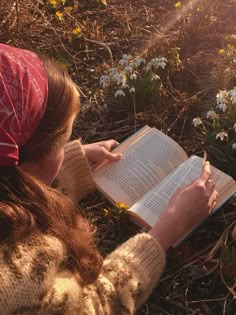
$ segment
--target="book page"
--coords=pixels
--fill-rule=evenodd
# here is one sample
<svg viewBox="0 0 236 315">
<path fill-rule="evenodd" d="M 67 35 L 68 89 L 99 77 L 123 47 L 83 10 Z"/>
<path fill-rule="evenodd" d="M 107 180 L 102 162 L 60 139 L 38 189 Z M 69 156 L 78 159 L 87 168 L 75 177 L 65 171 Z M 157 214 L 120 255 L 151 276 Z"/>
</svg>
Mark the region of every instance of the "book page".
<svg viewBox="0 0 236 315">
<path fill-rule="evenodd" d="M 196 156 L 192 156 L 187 160 L 180 165 L 177 169 L 168 176 L 160 183 L 132 207 L 128 210 L 133 212 L 147 222 L 149 226 L 153 226 L 164 212 L 167 208 L 170 199 L 176 190 L 190 183 L 195 180 L 200 176 L 202 169 L 203 159 Z M 232 178 L 219 170 L 211 166 L 211 178 L 216 184 L 216 189 L 219 193 L 219 197 L 217 201 L 217 205 L 221 204 L 222 202 L 227 196 L 224 192 L 229 193 L 229 186 L 230 184 L 235 191 L 236 185 Z"/>
<path fill-rule="evenodd" d="M 123 152 L 123 157 L 120 161 L 112 162 L 108 162 L 94 171 L 93 176 L 98 188 L 111 200 L 114 202 L 123 202 L 130 207 L 177 167 L 187 158 L 187 156 L 183 149 L 172 139 L 160 131 L 151 127 L 149 132 L 144 134 L 141 138 L 128 146 Z"/>
</svg>

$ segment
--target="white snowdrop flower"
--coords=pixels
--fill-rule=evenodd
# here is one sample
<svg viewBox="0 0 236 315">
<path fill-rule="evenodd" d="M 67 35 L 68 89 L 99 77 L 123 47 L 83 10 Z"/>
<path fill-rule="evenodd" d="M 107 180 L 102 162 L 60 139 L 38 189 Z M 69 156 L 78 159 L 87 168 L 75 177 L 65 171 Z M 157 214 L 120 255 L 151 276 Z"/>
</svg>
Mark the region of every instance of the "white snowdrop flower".
<svg viewBox="0 0 236 315">
<path fill-rule="evenodd" d="M 133 88 L 130 88 L 129 92 L 132 94 L 136 93 L 135 92 L 135 87 L 131 87 Z"/>
<path fill-rule="evenodd" d="M 227 94 L 225 90 L 219 90 L 216 96 L 217 99 L 225 99 L 227 96 Z"/>
<path fill-rule="evenodd" d="M 209 110 L 206 115 L 207 120 L 208 119 L 212 119 L 213 120 L 218 118 L 218 116 L 214 110 Z"/>
<path fill-rule="evenodd" d="M 232 150 L 235 150 L 236 148 L 236 143 L 233 143 L 232 146 Z"/>
<path fill-rule="evenodd" d="M 194 118 L 192 122 L 194 126 L 195 127 L 196 127 L 202 124 L 202 121 L 200 117 L 195 117 L 197 118 Z"/>
<path fill-rule="evenodd" d="M 124 89 L 129 88 L 129 85 L 126 83 L 125 83 L 121 85 L 121 89 Z"/>
<path fill-rule="evenodd" d="M 221 90 L 217 93 L 216 98 L 216 102 L 218 106 L 219 109 L 223 111 L 226 110 L 227 108 L 225 109 L 225 105 L 229 104 L 228 103 L 227 99 L 228 95 L 226 91 L 223 91 Z"/>
<path fill-rule="evenodd" d="M 125 54 L 122 56 L 123 61 L 124 60 L 129 60 L 133 57 L 131 55 Z"/>
<path fill-rule="evenodd" d="M 151 80 L 152 81 L 160 80 L 160 77 L 156 74 L 154 75 L 153 76 Z"/>
<path fill-rule="evenodd" d="M 110 84 L 107 82 L 103 82 L 102 87 L 105 88 L 109 87 Z"/>
<path fill-rule="evenodd" d="M 108 87 L 110 84 L 110 78 L 106 75 L 102 75 L 104 76 L 101 76 L 99 81 L 100 85 L 104 88 Z"/>
<path fill-rule="evenodd" d="M 236 104 L 236 87 L 235 87 L 229 91 L 228 94 L 229 95 L 232 102 L 232 104 Z"/>
<path fill-rule="evenodd" d="M 115 98 L 119 97 L 120 96 L 125 96 L 125 93 L 121 90 L 117 90 L 115 93 Z"/>
<path fill-rule="evenodd" d="M 227 105 L 224 103 L 220 103 L 215 107 L 218 108 L 223 112 L 225 112 L 227 109 Z"/>
<path fill-rule="evenodd" d="M 167 63 L 169 61 L 164 57 L 160 57 L 159 60 L 160 62 L 164 62 Z"/>
<path fill-rule="evenodd" d="M 219 138 L 222 142 L 224 139 L 224 138 L 228 139 L 228 134 L 224 131 L 221 132 L 216 135 L 216 139 L 218 139 Z"/>
<path fill-rule="evenodd" d="M 128 66 L 126 66 L 123 71 L 126 73 L 132 73 L 133 69 L 130 65 Z"/>
<path fill-rule="evenodd" d="M 158 66 L 159 59 L 157 58 L 152 58 L 154 59 L 150 59 L 152 60 L 150 61 L 152 66 L 154 66 L 156 69 Z"/>
<path fill-rule="evenodd" d="M 138 68 L 141 64 L 145 64 L 146 62 L 147 61 L 143 58 L 136 58 L 138 59 L 134 60 L 134 62 L 133 62 L 136 67 Z"/>
<path fill-rule="evenodd" d="M 233 126 L 233 129 L 236 133 L 236 122 Z"/>
<path fill-rule="evenodd" d="M 137 75 L 138 74 L 134 73 L 130 75 L 130 80 L 136 80 L 137 79 Z"/>
<path fill-rule="evenodd" d="M 125 54 L 121 57 L 123 58 L 117 63 L 120 65 L 124 67 L 124 66 L 128 66 L 129 64 L 129 60 L 133 57 L 130 55 Z"/>
<path fill-rule="evenodd" d="M 160 68 L 164 69 L 165 68 L 167 61 L 167 59 L 163 57 L 159 57 L 161 58 L 155 58 L 151 59 L 151 63 L 154 68 L 162 67 Z"/>
<path fill-rule="evenodd" d="M 116 72 L 113 76 L 112 78 L 116 83 L 118 85 L 122 84 L 122 75 L 118 72 Z"/>
<path fill-rule="evenodd" d="M 110 76 L 114 76 L 117 72 L 117 69 L 115 68 L 110 68 L 108 71 Z"/>
<path fill-rule="evenodd" d="M 126 60 L 121 59 L 121 61 L 120 59 L 118 63 L 120 66 L 124 66 L 128 65 L 128 61 Z"/>
<path fill-rule="evenodd" d="M 157 64 L 159 64 L 157 65 L 163 69 L 165 68 L 167 61 L 167 59 L 163 57 L 160 57 L 158 60 Z"/>
</svg>

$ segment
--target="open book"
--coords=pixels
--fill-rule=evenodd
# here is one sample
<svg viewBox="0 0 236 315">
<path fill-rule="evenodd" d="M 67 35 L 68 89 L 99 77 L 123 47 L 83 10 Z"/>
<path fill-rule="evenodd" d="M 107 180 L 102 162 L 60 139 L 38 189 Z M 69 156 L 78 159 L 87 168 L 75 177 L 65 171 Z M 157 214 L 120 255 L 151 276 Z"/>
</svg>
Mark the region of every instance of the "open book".
<svg viewBox="0 0 236 315">
<path fill-rule="evenodd" d="M 106 161 L 97 165 L 92 172 L 98 189 L 114 204 L 121 202 L 128 206 L 128 212 L 134 221 L 141 226 L 147 229 L 151 228 L 155 224 L 166 209 L 169 201 L 171 197 L 177 189 L 190 183 L 199 177 L 202 171 L 203 159 L 194 155 L 189 158 L 183 149 L 171 138 L 155 128 L 145 126 L 113 150 L 113 152 L 122 153 L 123 157 L 120 161 L 112 162 Z M 228 200 L 236 191 L 236 183 L 234 179 L 211 165 L 211 178 L 216 184 L 216 189 L 219 193 L 219 197 L 214 212 Z"/>
</svg>

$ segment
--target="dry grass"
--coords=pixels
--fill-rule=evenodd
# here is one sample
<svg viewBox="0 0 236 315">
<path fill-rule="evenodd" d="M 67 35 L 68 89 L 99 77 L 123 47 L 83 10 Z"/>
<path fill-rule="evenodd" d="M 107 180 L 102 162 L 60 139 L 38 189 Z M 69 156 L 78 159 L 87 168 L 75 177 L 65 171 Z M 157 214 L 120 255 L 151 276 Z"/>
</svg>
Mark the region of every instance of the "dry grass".
<svg viewBox="0 0 236 315">
<path fill-rule="evenodd" d="M 191 120 L 199 110 L 199 106 L 209 104 L 212 100 L 217 89 L 235 85 L 235 65 L 229 65 L 217 51 L 227 45 L 229 35 L 236 35 L 236 4 L 234 0 L 218 1 L 196 1 L 196 6 L 191 9 L 186 9 L 181 16 L 181 10 L 174 9 L 175 1 L 137 0 L 128 1 L 120 0 L 111 0 L 106 8 L 95 1 L 81 0 L 77 1 L 67 0 L 65 5 L 72 7 L 71 11 L 64 12 L 63 23 L 55 16 L 55 10 L 46 5 L 44 0 L 0 0 L 0 41 L 44 53 L 56 59 L 62 66 L 66 67 L 81 89 L 83 107 L 74 130 L 73 137 L 81 136 L 86 141 L 114 138 L 121 141 L 133 132 L 135 123 L 137 127 L 147 124 L 161 128 L 180 143 L 190 154 L 201 150 L 194 137 L 190 139 L 188 134 L 193 134 Z M 189 314 L 236 314 L 235 291 L 236 264 L 233 250 L 235 246 L 231 239 L 230 232 L 236 218 L 235 205 L 227 205 L 216 215 L 198 229 L 182 246 L 169 252 L 167 268 L 158 287 L 154 291 L 147 303 L 137 314 L 172 314 L 176 315 Z M 180 47 L 180 57 L 183 67 L 178 71 L 168 74 L 165 81 L 165 107 L 155 112 L 150 108 L 143 108 L 135 118 L 131 110 L 120 111 L 110 105 L 110 112 L 104 113 L 101 105 L 106 101 L 98 88 L 98 80 L 103 71 L 117 61 L 125 53 L 149 56 L 166 52 L 173 47 Z M 105 255 L 138 230 L 130 223 L 124 213 L 108 204 L 101 194 L 97 193 L 91 198 L 85 200 L 82 205 L 84 212 L 98 227 L 97 240 L 99 246 Z M 82 28 L 82 36 L 71 41 L 71 30 L 78 26 Z M 235 37 L 231 37 L 230 43 L 235 44 Z M 196 10 L 201 4 L 201 11 Z"/>
</svg>

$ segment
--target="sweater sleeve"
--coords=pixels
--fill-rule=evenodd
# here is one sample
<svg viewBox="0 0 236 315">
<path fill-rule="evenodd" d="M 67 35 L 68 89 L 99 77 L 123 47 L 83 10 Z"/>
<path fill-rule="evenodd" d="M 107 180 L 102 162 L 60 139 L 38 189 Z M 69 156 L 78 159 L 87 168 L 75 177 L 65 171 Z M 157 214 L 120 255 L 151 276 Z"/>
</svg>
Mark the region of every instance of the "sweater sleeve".
<svg viewBox="0 0 236 315">
<path fill-rule="evenodd" d="M 7 245 L 4 251 L 0 252 L 0 262 L 1 266 L 0 273 L 1 286 L 0 305 L 0 314 L 28 314 L 49 315 L 53 314 L 74 315 L 131 315 L 143 304 L 158 281 L 163 270 L 165 262 L 165 254 L 158 242 L 148 234 L 142 233 L 133 237 L 119 247 L 105 259 L 102 271 L 95 283 L 82 287 L 71 272 L 62 268 L 66 253 L 65 248 L 57 238 L 49 236 L 44 236 L 29 242 L 27 246 L 20 246 L 12 255 L 12 250 Z M 10 251 L 10 255 L 5 254 Z"/>
<path fill-rule="evenodd" d="M 63 163 L 59 173 L 53 185 L 56 188 L 65 194 L 69 197 L 75 202 L 79 201 L 95 190 L 95 186 L 90 169 L 88 162 L 86 158 L 81 144 L 79 140 L 75 140 L 66 144 L 64 148 L 65 155 Z"/>
<path fill-rule="evenodd" d="M 57 274 L 52 285 L 43 301 L 45 306 L 49 299 L 51 308 L 53 304 L 56 306 L 55 310 L 59 312 L 58 305 L 61 305 L 62 301 L 66 301 L 63 307 L 63 314 L 68 315 L 77 314 L 95 315 L 99 314 L 116 315 L 131 315 L 144 303 L 157 283 L 163 270 L 165 263 L 165 254 L 158 242 L 147 234 L 142 233 L 135 236 L 122 245 L 105 259 L 103 269 L 97 281 L 93 284 L 84 287 L 80 287 L 71 273 L 67 271 Z"/>
<path fill-rule="evenodd" d="M 146 300 L 158 282 L 165 265 L 165 253 L 157 241 L 149 235 L 145 233 L 137 235 L 129 240 L 112 253 L 105 259 L 102 273 L 96 284 L 84 289 L 84 306 L 89 309 L 88 314 L 97 314 L 96 309 L 96 297 L 99 302 L 100 312 L 99 314 L 133 314 Z M 93 291 L 93 295 L 89 293 Z"/>
</svg>

